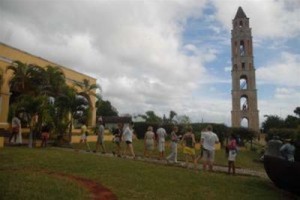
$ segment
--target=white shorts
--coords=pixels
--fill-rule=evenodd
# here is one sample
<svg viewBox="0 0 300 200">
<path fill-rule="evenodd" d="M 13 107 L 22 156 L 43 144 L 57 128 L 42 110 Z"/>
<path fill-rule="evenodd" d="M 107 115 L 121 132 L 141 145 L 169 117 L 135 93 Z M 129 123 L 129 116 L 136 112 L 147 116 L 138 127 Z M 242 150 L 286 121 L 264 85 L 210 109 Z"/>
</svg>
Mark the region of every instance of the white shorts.
<svg viewBox="0 0 300 200">
<path fill-rule="evenodd" d="M 87 138 L 86 134 L 82 134 L 81 136 L 81 140 L 86 140 Z"/>
<path fill-rule="evenodd" d="M 165 150 L 165 141 L 159 141 L 158 144 L 158 151 L 160 152 L 164 152 Z"/>
<path fill-rule="evenodd" d="M 237 152 L 236 150 L 229 150 L 228 157 L 228 161 L 235 161 L 236 160 Z"/>
<path fill-rule="evenodd" d="M 213 150 L 209 150 L 203 149 L 203 160 L 208 161 L 209 161 L 213 162 L 214 160 L 215 155 L 215 151 Z"/>
</svg>

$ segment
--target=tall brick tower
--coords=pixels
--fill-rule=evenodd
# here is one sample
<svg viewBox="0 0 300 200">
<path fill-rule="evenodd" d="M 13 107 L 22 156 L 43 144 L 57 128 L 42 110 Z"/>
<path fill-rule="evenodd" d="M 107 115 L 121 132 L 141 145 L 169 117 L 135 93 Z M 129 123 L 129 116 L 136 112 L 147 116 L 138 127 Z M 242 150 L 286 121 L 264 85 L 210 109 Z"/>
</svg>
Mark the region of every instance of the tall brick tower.
<svg viewBox="0 0 300 200">
<path fill-rule="evenodd" d="M 234 19 L 232 21 L 233 28 L 231 32 L 232 38 L 231 37 L 232 55 L 232 112 L 231 110 L 232 127 L 242 127 L 242 121 L 247 123 L 245 126 L 258 132 L 259 130 L 259 118 L 257 104 L 257 94 L 255 74 L 255 69 L 253 59 L 253 53 L 252 36 L 251 29 L 249 26 L 249 20 L 241 7 L 239 7 L 236 14 Z"/>
</svg>

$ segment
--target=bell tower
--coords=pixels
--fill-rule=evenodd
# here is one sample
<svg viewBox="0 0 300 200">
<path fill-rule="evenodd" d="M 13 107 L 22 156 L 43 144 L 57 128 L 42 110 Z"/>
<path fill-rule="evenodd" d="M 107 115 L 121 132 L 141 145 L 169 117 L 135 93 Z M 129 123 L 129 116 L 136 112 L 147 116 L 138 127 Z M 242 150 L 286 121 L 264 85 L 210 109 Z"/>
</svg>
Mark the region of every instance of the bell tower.
<svg viewBox="0 0 300 200">
<path fill-rule="evenodd" d="M 232 21 L 233 28 L 231 32 L 232 38 L 231 37 L 232 57 L 232 72 L 231 70 L 232 78 L 232 109 L 231 113 L 232 127 L 241 127 L 242 125 L 255 131 L 259 132 L 259 118 L 257 104 L 257 94 L 255 74 L 255 69 L 254 65 L 252 37 L 251 29 L 249 26 L 249 20 L 241 7 L 239 7 L 235 17 Z"/>
</svg>

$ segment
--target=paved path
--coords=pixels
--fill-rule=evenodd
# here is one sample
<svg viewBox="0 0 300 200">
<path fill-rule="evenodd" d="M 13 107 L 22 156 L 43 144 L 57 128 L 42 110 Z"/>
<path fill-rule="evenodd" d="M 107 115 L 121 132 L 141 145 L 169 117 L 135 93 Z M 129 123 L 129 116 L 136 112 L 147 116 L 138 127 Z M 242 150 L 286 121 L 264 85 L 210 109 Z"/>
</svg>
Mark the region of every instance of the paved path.
<svg viewBox="0 0 300 200">
<path fill-rule="evenodd" d="M 165 160 L 159 160 L 155 158 L 147 158 L 138 155 L 134 160 L 132 157 L 126 156 L 121 157 L 120 159 L 129 159 L 138 161 L 143 162 L 153 163 L 161 165 L 171 166 L 176 167 L 187 168 L 185 165 L 185 162 L 179 161 L 176 163 L 169 163 Z M 262 171 L 257 171 L 249 169 L 237 168 L 236 169 L 236 175 L 253 176 L 258 177 L 265 178 L 267 179 L 268 177 L 266 173 Z M 98 153 L 88 152 L 84 150 L 79 150 L 79 153 L 90 154 L 92 154 L 105 157 L 113 157 L 115 156 L 111 153 L 104 153 L 106 154 Z M 226 167 L 228 166 L 214 166 L 214 172 L 228 173 L 227 172 L 228 168 Z M 57 149 L 67 151 L 75 151 L 74 149 L 68 148 L 50 147 Z M 194 164 L 190 163 L 187 169 L 193 169 L 193 165 Z M 202 163 L 198 165 L 199 170 L 202 170 Z"/>
</svg>

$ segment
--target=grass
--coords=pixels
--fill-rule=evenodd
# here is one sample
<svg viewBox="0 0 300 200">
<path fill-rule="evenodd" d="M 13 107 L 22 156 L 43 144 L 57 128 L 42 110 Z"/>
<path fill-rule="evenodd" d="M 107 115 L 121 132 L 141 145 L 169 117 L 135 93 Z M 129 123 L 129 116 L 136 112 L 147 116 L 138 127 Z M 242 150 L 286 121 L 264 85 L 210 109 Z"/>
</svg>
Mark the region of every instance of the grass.
<svg viewBox="0 0 300 200">
<path fill-rule="evenodd" d="M 286 193 L 275 188 L 269 180 L 254 177 L 238 176 L 230 176 L 220 173 L 215 173 L 201 172 L 197 174 L 190 170 L 167 166 L 158 165 L 142 162 L 114 157 L 105 157 L 94 154 L 88 154 L 78 153 L 50 148 L 42 149 L 30 149 L 23 147 L 15 148 L 11 147 L 0 149 L 0 186 L 1 199 L 20 199 L 24 200 L 29 199 L 88 199 L 88 195 L 86 190 L 70 180 L 62 179 L 41 173 L 43 170 L 62 173 L 87 178 L 93 180 L 102 184 L 108 188 L 122 200 L 137 199 L 163 199 L 172 199 L 176 200 L 185 199 L 248 199 L 262 199 L 266 200 L 271 199 L 281 199 L 285 197 Z"/>
</svg>

